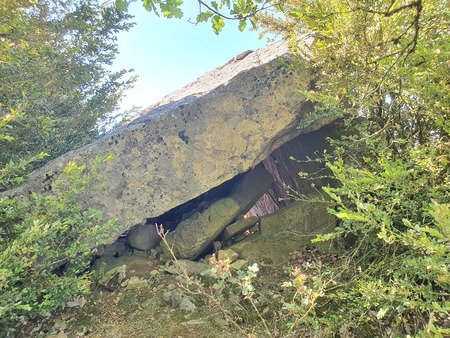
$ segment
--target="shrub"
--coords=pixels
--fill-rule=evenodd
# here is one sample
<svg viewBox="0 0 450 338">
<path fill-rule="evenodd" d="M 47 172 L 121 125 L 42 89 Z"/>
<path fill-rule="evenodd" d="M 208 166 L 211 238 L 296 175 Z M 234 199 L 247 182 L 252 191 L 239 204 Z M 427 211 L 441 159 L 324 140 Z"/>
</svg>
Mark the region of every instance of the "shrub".
<svg viewBox="0 0 450 338">
<path fill-rule="evenodd" d="M 337 187 L 324 189 L 335 202 L 335 207 L 328 210 L 341 221 L 334 233 L 318 237 L 316 241 L 328 240 L 332 238 L 353 238 L 346 253 L 347 258 L 332 272 L 332 278 L 321 280 L 320 285 L 310 286 L 314 290 L 322 292 L 308 318 L 314 327 L 328 327 L 330 332 L 340 332 L 350 336 L 386 336 L 411 335 L 440 337 L 450 333 L 447 323 L 450 313 L 450 275 L 449 271 L 450 253 L 450 156 L 450 143 L 443 137 L 432 144 L 418 145 L 403 153 L 396 153 L 388 147 L 383 147 L 383 140 L 369 140 L 364 149 L 364 157 L 346 157 L 351 153 L 344 147 L 350 143 L 336 143 L 335 158 L 328 157 L 328 166 L 341 184 Z M 298 297 L 301 301 L 306 297 Z"/>
<path fill-rule="evenodd" d="M 86 190 L 87 186 L 99 178 L 98 170 L 105 159 L 97 159 L 91 171 L 87 173 L 85 165 L 79 165 L 74 162 L 69 162 L 57 184 L 59 193 L 55 195 L 41 195 L 34 193 L 26 200 L 20 201 L 9 198 L 0 198 L 0 213 L 5 216 L 0 224 L 2 235 L 0 243 L 0 325 L 6 328 L 5 334 L 14 330 L 14 326 L 18 321 L 53 311 L 60 306 L 89 290 L 89 277 L 84 273 L 89 266 L 93 248 L 105 242 L 109 233 L 115 226 L 114 220 L 104 221 L 102 212 L 91 208 L 85 209 L 78 201 L 81 194 Z M 62 266 L 66 267 L 61 276 L 55 271 Z"/>
</svg>

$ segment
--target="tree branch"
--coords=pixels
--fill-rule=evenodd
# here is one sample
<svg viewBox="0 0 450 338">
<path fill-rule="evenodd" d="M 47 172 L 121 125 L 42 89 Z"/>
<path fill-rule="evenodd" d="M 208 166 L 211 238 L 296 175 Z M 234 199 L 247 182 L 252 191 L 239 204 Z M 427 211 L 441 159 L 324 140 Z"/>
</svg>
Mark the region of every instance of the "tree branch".
<svg viewBox="0 0 450 338">
<path fill-rule="evenodd" d="M 378 11 L 364 8 L 362 7 L 358 7 L 354 9 L 359 10 L 370 13 L 382 15 L 386 17 L 389 17 L 397 13 L 409 8 L 415 8 L 413 7 L 419 8 L 419 6 L 421 10 L 422 6 L 422 2 L 423 1 L 419 0 L 400 7 L 393 10 L 383 11 Z M 392 7 L 393 3 L 391 3 L 390 8 Z"/>
<path fill-rule="evenodd" d="M 265 1 L 260 8 L 255 7 L 255 10 L 251 12 L 251 13 L 244 16 L 239 14 L 235 16 L 227 16 L 221 13 L 217 10 L 213 8 L 202 0 L 198 0 L 200 14 L 201 12 L 201 6 L 205 6 L 208 10 L 224 19 L 229 20 L 245 20 L 251 17 L 256 15 L 259 12 L 266 9 L 279 5 L 280 4 L 267 5 L 269 1 Z"/>
</svg>

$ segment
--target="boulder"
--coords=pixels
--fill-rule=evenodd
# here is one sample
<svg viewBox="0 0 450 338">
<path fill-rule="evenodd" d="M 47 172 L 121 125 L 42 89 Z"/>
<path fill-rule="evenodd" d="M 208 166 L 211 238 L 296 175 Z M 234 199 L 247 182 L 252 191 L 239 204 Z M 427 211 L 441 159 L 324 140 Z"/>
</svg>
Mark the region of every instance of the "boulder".
<svg viewBox="0 0 450 338">
<path fill-rule="evenodd" d="M 220 234 L 226 225 L 232 221 L 240 211 L 240 207 L 232 198 L 223 198 L 211 204 L 211 206 L 202 213 L 197 213 L 186 220 L 181 222 L 175 231 L 170 233 L 165 237 L 168 243 L 178 258 L 191 259 L 197 258 Z M 165 247 L 161 248 L 166 251 Z"/>
<path fill-rule="evenodd" d="M 155 224 L 140 223 L 131 229 L 127 235 L 127 239 L 128 243 L 132 248 L 145 251 L 148 251 L 158 246 L 161 240 L 161 238 L 158 234 Z"/>
<path fill-rule="evenodd" d="M 225 249 L 227 250 L 219 250 L 217 255 L 217 259 L 220 260 L 229 260 L 229 262 L 233 262 L 237 260 L 239 258 L 239 254 L 233 250 L 229 249 Z"/>
<path fill-rule="evenodd" d="M 277 263 L 282 263 L 291 252 L 302 250 L 307 246 L 312 246 L 311 241 L 316 235 L 330 232 L 334 230 L 336 219 L 326 211 L 328 205 L 325 201 L 311 197 L 311 201 L 298 200 L 272 214 L 264 216 L 260 218 L 260 227 L 261 231 L 249 236 L 246 236 L 245 240 L 241 241 L 230 246 L 230 248 L 236 251 L 241 258 L 250 262 Z M 334 251 L 334 243 L 322 242 L 324 243 L 314 243 L 323 251 Z"/>
<path fill-rule="evenodd" d="M 98 281 L 98 285 L 102 286 L 110 290 L 116 289 L 116 288 L 120 286 L 123 281 L 126 277 L 127 270 L 127 266 L 126 265 L 122 265 L 120 266 L 112 269 L 106 272 L 102 279 Z"/>
<path fill-rule="evenodd" d="M 57 189 L 55 183 L 69 161 L 86 164 L 89 169 L 97 157 L 115 156 L 103 168 L 102 186 L 78 197 L 86 207 L 96 208 L 104 212 L 105 217 L 117 219 L 120 226 L 118 232 L 111 233 L 109 243 L 113 242 L 123 233 L 146 218 L 157 217 L 167 211 L 254 167 L 268 156 L 276 148 L 297 136 L 317 129 L 330 123 L 334 118 L 313 116 L 313 105 L 297 92 L 310 88 L 314 75 L 299 66 L 292 66 L 286 42 L 282 41 L 273 45 L 253 52 L 242 59 L 235 58 L 223 66 L 211 71 L 192 83 L 165 98 L 158 104 L 147 109 L 138 117 L 129 123 L 113 130 L 102 138 L 80 149 L 65 154 L 32 173 L 26 183 L 16 188 L 0 193 L 0 197 L 26 195 L 31 191 L 53 194 Z"/>
<path fill-rule="evenodd" d="M 199 275 L 210 267 L 208 264 L 203 263 L 194 261 L 179 259 L 175 262 L 177 263 L 172 263 L 165 266 L 162 270 L 170 274 L 177 275 L 182 275 L 185 273 L 189 275 Z"/>
</svg>

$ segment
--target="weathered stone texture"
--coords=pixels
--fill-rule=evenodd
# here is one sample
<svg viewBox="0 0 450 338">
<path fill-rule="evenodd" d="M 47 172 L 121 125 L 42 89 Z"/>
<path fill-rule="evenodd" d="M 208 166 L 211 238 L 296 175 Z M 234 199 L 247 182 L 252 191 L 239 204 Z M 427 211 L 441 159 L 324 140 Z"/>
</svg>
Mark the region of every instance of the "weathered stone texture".
<svg viewBox="0 0 450 338">
<path fill-rule="evenodd" d="M 327 202 L 316 200 L 310 195 L 311 201 L 304 201 L 298 200 L 272 214 L 264 216 L 260 218 L 260 231 L 253 235 L 247 236 L 245 240 L 239 242 L 234 244 L 230 247 L 238 253 L 240 257 L 251 262 L 280 263 L 284 261 L 290 252 L 303 250 L 305 246 L 315 245 L 324 251 L 328 251 L 333 250 L 334 243 L 327 242 L 311 244 L 311 240 L 319 234 L 324 234 L 333 231 L 336 221 L 335 217 L 327 213 Z"/>
<path fill-rule="evenodd" d="M 196 213 L 178 225 L 176 231 L 169 233 L 166 237 L 167 242 L 174 252 L 177 257 L 188 259 L 195 259 L 208 248 L 215 239 L 222 233 L 226 226 L 232 223 L 238 216 L 247 212 L 254 204 L 269 188 L 273 180 L 272 175 L 260 166 L 244 175 L 243 179 L 234 186 L 229 197 L 220 199 L 210 205 L 205 211 Z"/>
<path fill-rule="evenodd" d="M 207 74 L 193 83 L 167 97 L 157 106 L 153 107 L 129 124 L 119 128 L 94 143 L 64 155 L 31 174 L 27 183 L 14 190 L 7 191 L 0 195 L 16 195 L 25 194 L 29 191 L 48 191 L 54 188 L 54 183 L 69 160 L 91 165 L 96 156 L 116 155 L 115 159 L 108 162 L 103 170 L 105 187 L 83 196 L 83 202 L 88 206 L 102 210 L 107 218 L 116 218 L 121 226 L 119 233 L 112 234 L 110 241 L 115 240 L 120 233 L 149 217 L 155 217 L 254 167 L 269 155 L 276 148 L 300 134 L 309 132 L 329 123 L 331 118 L 320 119 L 302 129 L 296 127 L 310 120 L 312 108 L 296 90 L 307 89 L 312 77 L 308 72 L 298 67 L 290 67 L 286 44 L 282 42 L 249 54 L 244 60 L 235 60 Z"/>
</svg>

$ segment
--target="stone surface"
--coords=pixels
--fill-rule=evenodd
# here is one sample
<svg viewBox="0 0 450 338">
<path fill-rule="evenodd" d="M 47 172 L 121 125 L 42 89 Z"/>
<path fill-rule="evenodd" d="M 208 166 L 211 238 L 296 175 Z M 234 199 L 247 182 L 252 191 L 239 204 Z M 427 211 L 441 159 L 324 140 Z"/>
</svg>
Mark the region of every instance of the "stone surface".
<svg viewBox="0 0 450 338">
<path fill-rule="evenodd" d="M 256 224 L 258 223 L 259 219 L 259 218 L 255 216 L 252 216 L 247 218 L 243 218 L 237 221 L 226 227 L 221 236 L 221 241 L 225 241 L 238 234 L 247 230 L 251 228 Z"/>
<path fill-rule="evenodd" d="M 243 270 L 247 268 L 248 266 L 248 261 L 246 260 L 237 260 L 231 264 L 230 265 L 231 268 L 235 270 Z"/>
<path fill-rule="evenodd" d="M 133 276 L 128 279 L 124 281 L 121 285 L 121 286 L 127 288 L 125 289 L 133 290 L 142 289 L 148 287 L 148 281 L 142 278 L 140 278 L 136 276 Z"/>
<path fill-rule="evenodd" d="M 110 270 L 106 272 L 104 277 L 98 282 L 99 285 L 111 290 L 116 288 L 120 286 L 123 281 L 126 277 L 127 270 L 127 266 L 126 265 L 122 265 L 122 266 L 117 267 Z"/>
<path fill-rule="evenodd" d="M 79 297 L 72 301 L 67 302 L 66 305 L 66 306 L 70 308 L 75 307 L 82 307 L 87 303 L 87 299 L 86 301 L 85 297 Z"/>
<path fill-rule="evenodd" d="M 118 257 L 126 255 L 128 252 L 127 248 L 124 242 L 118 242 L 118 241 L 108 245 L 102 245 L 98 247 L 96 252 L 95 255 L 101 257 L 107 256 L 112 257 Z"/>
<path fill-rule="evenodd" d="M 318 234 L 323 234 L 332 231 L 335 225 L 335 218 L 326 211 L 327 203 L 311 201 L 296 201 L 272 214 L 260 218 L 260 225 L 261 231 L 250 236 L 246 236 L 245 240 L 233 244 L 230 248 L 238 252 L 240 257 L 250 262 L 277 263 L 282 263 L 290 253 L 296 250 L 303 250 L 306 245 L 312 246 L 311 241 Z M 333 250 L 332 244 L 328 243 L 316 244 L 320 246 L 320 250 L 327 251 Z"/>
<path fill-rule="evenodd" d="M 256 51 L 241 60 L 235 60 L 206 74 L 191 84 L 168 96 L 158 104 L 146 110 L 132 122 L 117 129 L 93 143 L 56 159 L 31 174 L 28 181 L 20 187 L 1 193 L 0 197 L 5 195 L 14 196 L 27 194 L 31 191 L 54 193 L 58 190 L 55 183 L 69 161 L 85 163 L 89 169 L 97 156 L 115 155 L 103 168 L 103 187 L 79 197 L 86 206 L 102 210 L 107 218 L 116 218 L 120 226 L 118 233 L 112 233 L 109 239 L 110 244 L 122 233 L 147 218 L 156 217 L 171 209 L 252 168 L 263 160 L 275 149 L 298 135 L 315 130 L 331 122 L 329 117 L 311 122 L 312 107 L 297 90 L 308 90 L 313 76 L 301 67 L 291 67 L 286 42 L 281 42 Z"/>
<path fill-rule="evenodd" d="M 177 289 L 171 291 L 167 291 L 162 294 L 162 298 L 165 302 L 178 309 L 190 312 L 195 311 L 196 307 L 192 299 L 184 294 L 181 290 Z"/>
<path fill-rule="evenodd" d="M 177 257 L 187 259 L 195 259 L 211 245 L 212 243 L 222 232 L 238 215 L 246 213 L 251 207 L 267 190 L 270 186 L 273 180 L 273 176 L 260 165 L 244 175 L 242 179 L 233 187 L 230 196 L 219 200 L 211 204 L 203 213 L 197 212 L 189 218 L 181 222 L 177 227 L 176 231 L 169 233 L 166 237 L 167 242 L 174 252 Z M 163 245 L 162 250 L 167 250 Z"/>
<path fill-rule="evenodd" d="M 127 236 L 128 243 L 132 248 L 140 250 L 147 251 L 153 249 L 159 245 L 161 238 L 158 234 L 157 228 L 156 228 L 155 224 L 150 224 L 140 223 L 131 229 Z"/>
<path fill-rule="evenodd" d="M 237 202 L 230 198 L 224 198 L 212 203 L 211 206 L 202 213 L 196 213 L 190 218 L 180 223 L 175 231 L 168 234 L 166 237 L 167 242 L 172 248 L 177 257 L 187 259 L 195 259 L 211 244 L 213 240 L 217 238 L 223 230 L 240 212 L 240 207 Z M 165 252 L 165 247 L 162 248 Z"/>
<path fill-rule="evenodd" d="M 189 275 L 195 275 L 199 274 L 203 272 L 209 268 L 209 264 L 194 261 L 179 259 L 176 262 L 176 263 L 168 265 L 163 268 L 164 271 L 171 274 L 178 275 L 182 274 L 185 272 Z"/>
<path fill-rule="evenodd" d="M 224 250 L 219 250 L 217 255 L 217 259 L 220 260 L 227 260 L 227 259 L 231 262 L 232 262 L 236 261 L 239 257 L 239 254 L 235 251 L 231 249 L 228 249 Z"/>
</svg>

